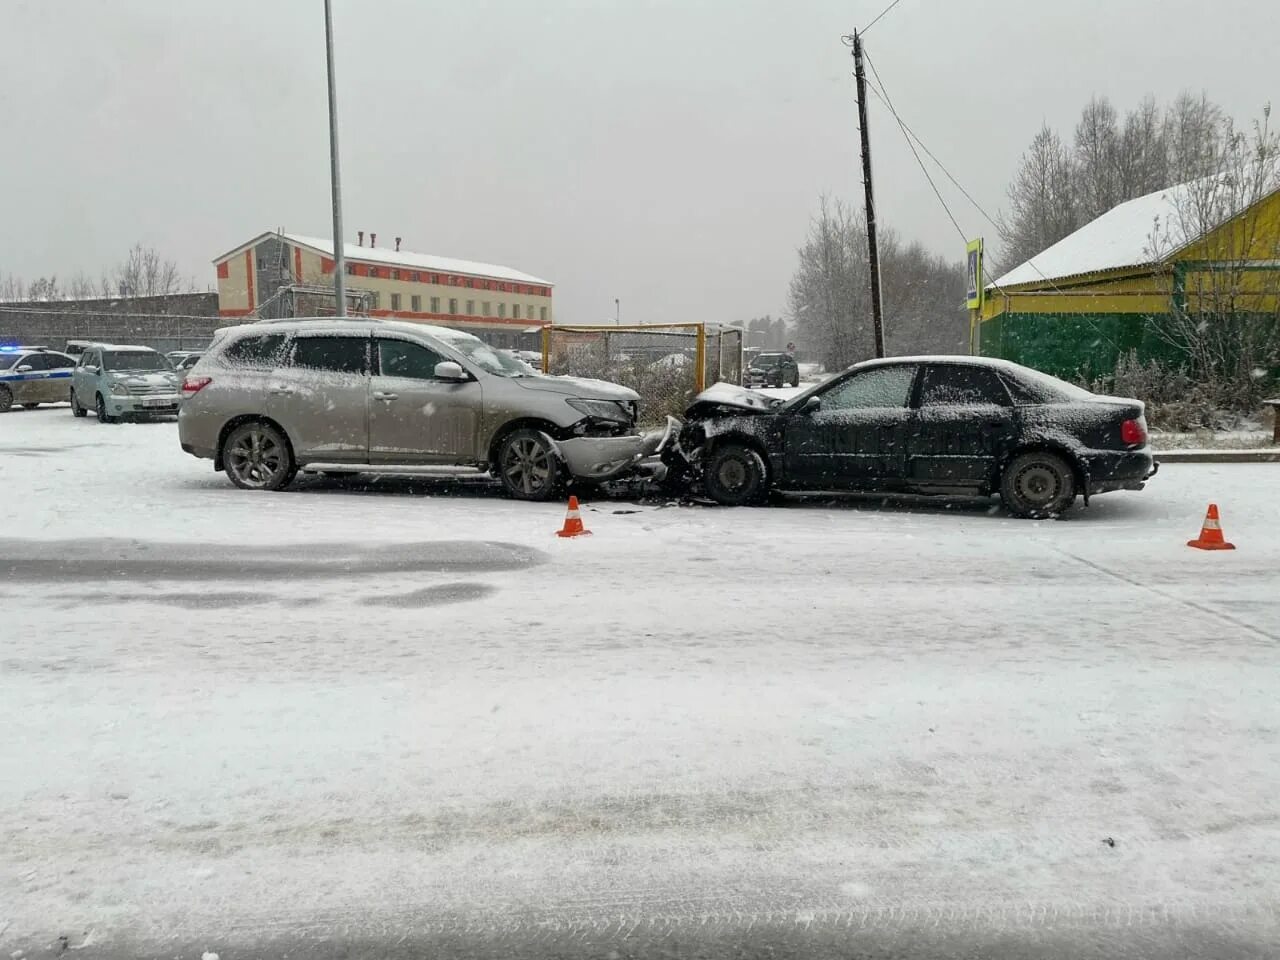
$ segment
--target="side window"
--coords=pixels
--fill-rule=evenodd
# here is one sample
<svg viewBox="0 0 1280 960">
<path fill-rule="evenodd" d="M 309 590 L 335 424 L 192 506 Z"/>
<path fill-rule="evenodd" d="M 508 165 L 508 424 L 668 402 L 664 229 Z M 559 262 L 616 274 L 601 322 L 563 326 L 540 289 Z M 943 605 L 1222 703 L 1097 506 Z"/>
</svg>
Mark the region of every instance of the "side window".
<svg viewBox="0 0 1280 960">
<path fill-rule="evenodd" d="M 910 365 L 894 365 L 874 368 L 857 373 L 849 379 L 821 394 L 821 411 L 907 407 L 916 368 Z"/>
<path fill-rule="evenodd" d="M 968 365 L 957 364 L 953 365 L 931 365 L 926 368 L 920 399 L 920 407 L 939 406 L 1010 406 L 1010 397 L 996 372 L 990 368 Z"/>
<path fill-rule="evenodd" d="M 295 343 L 291 366 L 304 368 L 354 374 L 365 373 L 368 337 L 344 336 L 313 336 L 298 338 Z"/>
<path fill-rule="evenodd" d="M 19 368 L 26 366 L 30 367 L 32 372 L 43 371 L 48 368 L 48 361 L 46 355 L 37 353 L 38 354 L 29 354 L 20 358 L 15 366 Z"/>
<path fill-rule="evenodd" d="M 72 367 L 76 364 L 72 358 L 59 354 L 47 354 L 46 358 L 49 369 L 63 369 Z"/>
<path fill-rule="evenodd" d="M 223 354 L 224 360 L 233 365 L 260 367 L 275 367 L 280 361 L 286 339 L 285 334 L 264 334 L 244 337 L 230 344 Z"/>
<path fill-rule="evenodd" d="M 78 367 L 92 366 L 96 364 L 96 351 L 90 350 L 84 350 L 81 354 L 77 363 Z"/>
<path fill-rule="evenodd" d="M 406 341 L 389 339 L 378 339 L 380 371 L 381 376 L 407 378 L 428 380 L 435 378 L 435 366 L 446 358 L 419 344 Z"/>
</svg>

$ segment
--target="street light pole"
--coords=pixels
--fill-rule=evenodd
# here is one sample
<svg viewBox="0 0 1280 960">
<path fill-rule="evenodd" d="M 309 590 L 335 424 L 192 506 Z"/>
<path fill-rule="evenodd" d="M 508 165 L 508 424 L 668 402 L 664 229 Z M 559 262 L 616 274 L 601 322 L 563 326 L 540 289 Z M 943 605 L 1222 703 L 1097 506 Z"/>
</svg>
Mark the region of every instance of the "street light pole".
<svg viewBox="0 0 1280 960">
<path fill-rule="evenodd" d="M 615 325 L 620 325 L 620 299 L 615 297 Z"/>
<path fill-rule="evenodd" d="M 325 0 L 324 5 L 326 40 L 331 172 L 334 268 L 335 280 L 336 316 L 347 317 L 346 280 L 340 178 L 333 35 L 331 8 L 331 0 Z"/>
</svg>

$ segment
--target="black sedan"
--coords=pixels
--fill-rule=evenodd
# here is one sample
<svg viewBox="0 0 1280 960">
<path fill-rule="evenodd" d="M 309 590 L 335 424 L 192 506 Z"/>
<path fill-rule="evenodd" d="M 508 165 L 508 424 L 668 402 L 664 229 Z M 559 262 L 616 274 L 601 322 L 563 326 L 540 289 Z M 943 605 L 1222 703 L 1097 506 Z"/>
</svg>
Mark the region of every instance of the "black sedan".
<svg viewBox="0 0 1280 960">
<path fill-rule="evenodd" d="M 687 472 L 712 499 L 731 506 L 761 502 L 770 490 L 896 492 L 983 496 L 998 492 L 1013 515 L 1032 518 L 1053 517 L 1068 509 L 1076 498 L 1122 489 L 1139 490 L 1154 472 L 1142 401 L 1100 396 L 1027 367 L 987 358 L 940 356 L 869 360 L 790 400 L 780 401 L 728 384 L 718 384 L 694 398 L 679 443 L 680 462 L 668 465 Z"/>
</svg>

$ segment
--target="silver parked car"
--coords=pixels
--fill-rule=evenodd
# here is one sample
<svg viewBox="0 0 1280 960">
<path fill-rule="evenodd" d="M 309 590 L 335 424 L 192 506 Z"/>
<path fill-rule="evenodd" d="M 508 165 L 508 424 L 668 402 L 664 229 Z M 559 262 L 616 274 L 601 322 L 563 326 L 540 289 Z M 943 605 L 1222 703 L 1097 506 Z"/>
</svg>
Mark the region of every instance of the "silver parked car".
<svg viewBox="0 0 1280 960">
<path fill-rule="evenodd" d="M 31 409 L 43 403 L 67 402 L 69 396 L 72 371 L 75 361 L 68 355 L 39 346 L 0 346 L 0 412 L 8 411 L 15 403 Z"/>
<path fill-rule="evenodd" d="M 491 471 L 513 497 L 538 501 L 555 495 L 562 479 L 605 480 L 618 476 L 656 453 L 671 434 L 671 429 L 642 436 L 635 431 L 639 396 L 628 388 L 602 381 L 544 376 L 466 332 L 413 323 L 353 318 L 267 321 L 224 329 L 183 382 L 179 418 L 180 444 L 187 453 L 209 459 L 242 489 L 275 490 L 286 486 L 300 469 L 333 473 L 416 472 L 415 468 L 449 466 Z"/>
<path fill-rule="evenodd" d="M 151 417 L 176 414 L 179 397 L 179 378 L 166 357 L 146 346 L 94 343 L 84 349 L 74 367 L 70 400 L 73 416 L 85 417 L 91 408 L 101 423 L 115 423 L 124 417 Z"/>
</svg>

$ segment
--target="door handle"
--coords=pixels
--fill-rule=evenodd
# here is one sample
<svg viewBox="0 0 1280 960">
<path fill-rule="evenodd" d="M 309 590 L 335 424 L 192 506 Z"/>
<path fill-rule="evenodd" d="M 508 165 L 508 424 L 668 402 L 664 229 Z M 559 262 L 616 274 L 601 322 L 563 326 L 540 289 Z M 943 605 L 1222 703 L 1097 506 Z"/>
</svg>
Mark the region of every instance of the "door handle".
<svg viewBox="0 0 1280 960">
<path fill-rule="evenodd" d="M 276 396 L 287 396 L 292 395 L 297 391 L 292 387 L 274 387 L 269 391 Z"/>
<path fill-rule="evenodd" d="M 385 401 L 390 401 L 398 399 L 399 395 L 395 393 L 376 391 L 373 394 L 373 398 Z"/>
</svg>

